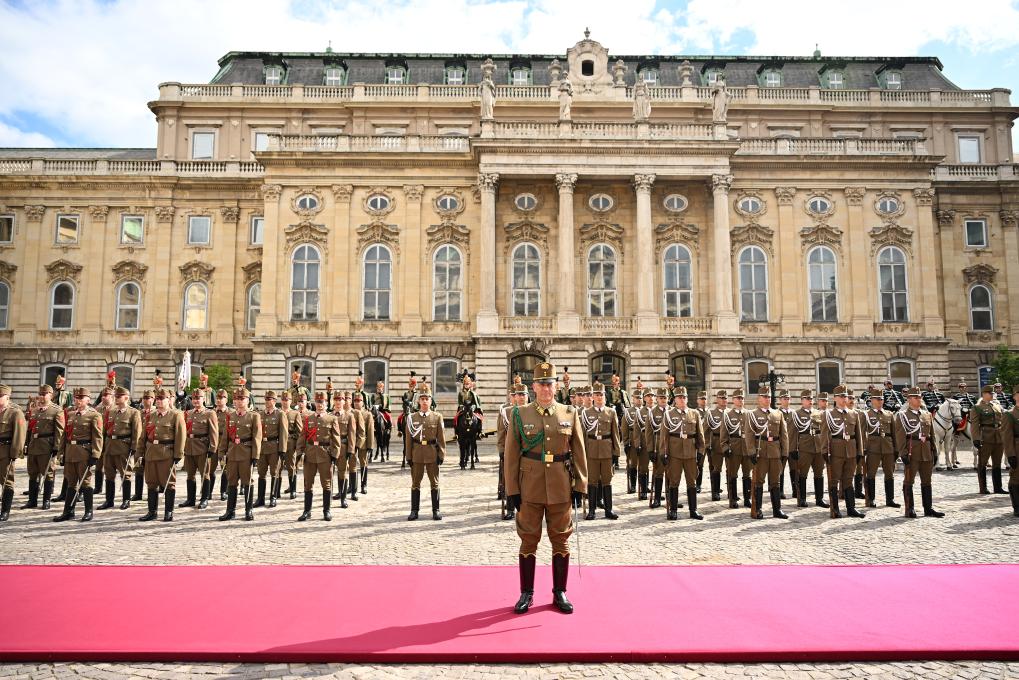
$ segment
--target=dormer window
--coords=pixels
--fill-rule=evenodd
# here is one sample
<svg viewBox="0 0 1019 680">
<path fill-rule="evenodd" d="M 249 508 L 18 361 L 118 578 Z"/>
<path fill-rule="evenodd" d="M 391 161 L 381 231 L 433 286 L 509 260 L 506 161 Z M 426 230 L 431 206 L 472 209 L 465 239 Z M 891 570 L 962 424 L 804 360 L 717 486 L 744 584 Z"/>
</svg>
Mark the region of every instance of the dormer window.
<svg viewBox="0 0 1019 680">
<path fill-rule="evenodd" d="M 782 74 L 779 70 L 770 69 L 763 72 L 761 76 L 761 81 L 760 83 L 762 87 L 773 88 L 782 87 Z"/>
<path fill-rule="evenodd" d="M 824 75 L 824 84 L 827 89 L 845 89 L 845 79 L 843 71 L 829 70 Z"/>
<path fill-rule="evenodd" d="M 649 86 L 657 86 L 659 74 L 657 69 L 653 68 L 645 68 L 640 71 L 640 78 Z"/>
<path fill-rule="evenodd" d="M 285 73 L 283 67 L 278 65 L 270 65 L 265 67 L 264 72 L 264 81 L 266 85 L 279 85 L 283 83 Z"/>
<path fill-rule="evenodd" d="M 531 85 L 531 70 L 526 67 L 513 67 L 510 72 L 510 85 Z"/>
<path fill-rule="evenodd" d="M 386 84 L 405 84 L 407 81 L 407 76 L 406 69 L 401 66 L 386 66 Z"/>
<path fill-rule="evenodd" d="M 336 87 L 344 85 L 344 68 L 337 66 L 331 66 L 325 68 L 324 75 L 324 86 Z"/>
<path fill-rule="evenodd" d="M 449 85 L 462 85 L 466 84 L 466 69 L 461 66 L 450 66 L 445 69 L 445 83 Z"/>
<path fill-rule="evenodd" d="M 724 82 L 725 79 L 723 70 L 719 69 L 709 69 L 704 74 L 704 83 L 708 86 L 715 86 L 720 82 Z"/>
<path fill-rule="evenodd" d="M 884 81 L 883 84 L 886 90 L 898 90 L 902 89 L 902 74 L 898 71 L 886 71 L 882 73 Z"/>
</svg>

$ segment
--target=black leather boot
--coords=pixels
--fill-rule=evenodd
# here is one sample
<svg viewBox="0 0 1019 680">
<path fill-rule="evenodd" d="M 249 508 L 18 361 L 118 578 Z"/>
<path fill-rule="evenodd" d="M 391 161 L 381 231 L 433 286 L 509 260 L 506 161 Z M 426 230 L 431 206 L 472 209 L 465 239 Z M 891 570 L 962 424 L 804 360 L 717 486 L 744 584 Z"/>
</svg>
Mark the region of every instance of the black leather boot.
<svg viewBox="0 0 1019 680">
<path fill-rule="evenodd" d="M 345 471 L 345 467 L 341 466 L 337 460 L 337 485 L 336 483 L 337 492 L 331 496 L 333 500 L 338 500 L 341 498 L 345 498 L 347 486 L 347 475 Z"/>
<path fill-rule="evenodd" d="M 788 466 L 790 482 L 790 492 L 798 497 L 799 477 L 798 470 L 795 464 L 795 461 L 789 461 Z"/>
<path fill-rule="evenodd" d="M 122 498 L 122 502 L 120 506 L 122 510 L 130 508 L 131 496 L 131 484 L 130 480 L 123 480 L 121 486 Z"/>
<path fill-rule="evenodd" d="M 33 509 L 38 507 L 39 483 L 36 479 L 30 479 L 29 482 L 28 497 L 28 501 L 20 507 L 22 509 Z"/>
<path fill-rule="evenodd" d="M 901 507 L 900 504 L 894 501 L 894 482 L 893 478 L 889 476 L 884 479 L 884 486 L 886 499 L 885 506 L 896 508 Z"/>
<path fill-rule="evenodd" d="M 721 472 L 710 472 L 711 494 L 711 501 L 719 501 L 721 498 Z"/>
<path fill-rule="evenodd" d="M 251 521 L 254 519 L 253 510 L 253 494 L 249 483 L 249 487 L 245 489 L 244 499 L 245 497 L 245 512 L 244 521 Z"/>
<path fill-rule="evenodd" d="M 138 501 L 142 500 L 142 491 L 144 484 L 144 472 L 140 470 L 135 473 L 136 474 L 134 482 L 134 492 L 131 499 L 133 501 Z"/>
<path fill-rule="evenodd" d="M 808 480 L 804 477 L 800 477 L 798 480 L 797 507 L 807 507 L 808 505 L 806 496 L 807 492 L 806 485 Z"/>
<path fill-rule="evenodd" d="M 173 520 L 174 505 L 175 497 L 175 488 L 165 490 L 164 495 L 164 513 L 163 522 L 169 522 Z"/>
<path fill-rule="evenodd" d="M 604 518 L 612 520 L 618 520 L 618 514 L 614 513 L 613 510 L 612 485 L 610 484 L 602 486 L 602 490 L 604 506 Z"/>
<path fill-rule="evenodd" d="M 305 521 L 310 519 L 313 499 L 313 491 L 304 491 L 304 512 L 299 516 L 298 521 Z M 328 492 L 324 492 L 323 496 L 329 496 Z"/>
<path fill-rule="evenodd" d="M 99 510 L 103 510 L 113 508 L 115 503 L 115 479 L 106 479 L 104 488 L 105 498 L 104 503 L 98 507 Z"/>
<path fill-rule="evenodd" d="M 637 472 L 636 468 L 627 468 L 627 493 L 631 494 L 636 492 L 637 480 Z"/>
<path fill-rule="evenodd" d="M 52 500 L 59 502 L 65 502 L 67 499 L 67 482 L 66 478 L 62 480 L 62 484 L 61 489 L 57 497 Z"/>
<path fill-rule="evenodd" d="M 727 479 L 727 488 L 729 504 L 729 509 L 737 509 L 739 506 L 739 500 L 737 490 L 737 477 L 731 477 Z"/>
<path fill-rule="evenodd" d="M 781 495 L 779 490 L 773 489 L 770 492 L 771 501 L 773 518 L 784 519 L 788 519 L 788 515 L 782 512 L 781 507 Z"/>
<path fill-rule="evenodd" d="M 780 484 L 779 488 L 781 496 L 781 500 L 786 498 L 785 489 L 785 479 L 784 475 L 780 474 L 779 479 Z"/>
<path fill-rule="evenodd" d="M 903 484 L 904 512 L 905 517 L 914 519 L 918 517 L 915 512 L 913 489 L 912 485 Z"/>
<path fill-rule="evenodd" d="M 829 503 L 824 500 L 824 478 L 815 475 L 814 484 L 815 506 L 827 508 L 829 507 Z"/>
<path fill-rule="evenodd" d="M 2 493 L 0 496 L 0 521 L 8 521 L 12 505 L 13 504 L 14 490 L 11 488 L 4 487 Z"/>
<path fill-rule="evenodd" d="M 839 498 L 837 490 L 837 483 L 835 488 L 829 488 L 828 492 L 831 511 L 831 516 L 837 519 L 842 517 L 840 510 Z"/>
<path fill-rule="evenodd" d="M 431 488 L 431 496 L 432 518 L 437 521 L 442 519 L 442 515 L 440 511 L 440 493 L 438 488 Z"/>
<path fill-rule="evenodd" d="M 638 500 L 647 500 L 648 496 L 648 473 L 638 473 Z"/>
<path fill-rule="evenodd" d="M 1002 487 L 1002 471 L 1000 467 L 994 466 L 991 470 L 993 493 L 998 494 L 1004 494 L 1008 492 Z"/>
<path fill-rule="evenodd" d="M 257 485 L 258 493 L 257 500 L 253 503 L 253 507 L 264 507 L 265 505 L 266 480 L 264 478 L 260 478 Z"/>
<path fill-rule="evenodd" d="M 563 613 L 570 614 L 573 612 L 574 608 L 566 596 L 566 589 L 568 573 L 569 557 L 568 555 L 553 554 L 552 562 L 553 580 L 553 605 Z"/>
<path fill-rule="evenodd" d="M 594 485 L 589 488 L 589 490 L 594 492 L 588 494 L 588 509 L 584 520 L 594 520 L 596 515 L 597 505 L 597 501 L 601 496 L 601 489 L 600 485 Z"/>
<path fill-rule="evenodd" d="M 763 510 L 763 493 L 764 489 L 763 485 L 755 486 L 754 490 L 756 506 L 756 512 L 754 515 L 754 519 L 764 519 Z"/>
<path fill-rule="evenodd" d="M 1013 514 L 1015 517 L 1019 517 L 1019 486 L 1010 486 L 1009 489 L 1013 510 Z"/>
<path fill-rule="evenodd" d="M 687 489 L 687 494 L 689 510 L 689 518 L 696 520 L 703 520 L 703 515 L 697 512 L 697 494 L 695 489 Z"/>
<path fill-rule="evenodd" d="M 238 487 L 234 486 L 227 489 L 227 506 L 224 514 L 219 517 L 220 522 L 234 519 L 235 515 L 238 491 Z"/>
<path fill-rule="evenodd" d="M 220 483 L 219 488 L 220 496 L 220 500 L 228 500 L 227 481 L 228 483 L 225 466 L 220 478 Z"/>
<path fill-rule="evenodd" d="M 534 555 L 526 556 L 520 555 L 518 558 L 518 565 L 520 585 L 520 596 L 514 607 L 515 614 L 522 614 L 527 612 L 533 601 L 536 558 Z"/>
<path fill-rule="evenodd" d="M 509 520 L 515 518 L 515 511 L 511 504 L 510 505 L 507 501 L 505 514 L 503 516 L 503 520 Z"/>
<path fill-rule="evenodd" d="M 269 507 L 277 507 L 277 499 L 280 498 L 282 478 L 280 477 L 276 477 L 272 479 L 270 496 Z"/>
<path fill-rule="evenodd" d="M 702 457 L 701 463 L 697 468 L 697 473 L 695 485 L 695 492 L 700 493 L 702 489 L 703 467 L 704 462 Z"/>
<path fill-rule="evenodd" d="M 194 480 L 186 480 L 186 500 L 179 505 L 179 507 L 194 507 L 196 503 L 196 490 L 197 482 Z"/>
<path fill-rule="evenodd" d="M 331 497 L 330 492 L 327 490 L 322 493 L 323 501 L 323 521 L 332 521 L 332 516 L 330 508 L 331 502 Z"/>
<path fill-rule="evenodd" d="M 931 517 L 940 518 L 944 517 L 944 513 L 934 509 L 932 503 L 932 486 L 922 484 L 921 489 L 924 517 Z"/>
<path fill-rule="evenodd" d="M 651 508 L 660 508 L 661 506 L 664 481 L 664 478 L 656 478 L 653 480 L 654 486 L 654 490 L 653 497 L 651 501 Z"/>
<path fill-rule="evenodd" d="M 598 510 L 604 507 L 603 503 L 603 499 L 600 490 L 600 486 L 599 484 L 598 493 L 593 497 L 589 495 L 588 498 L 589 504 L 593 504 Z"/>
<path fill-rule="evenodd" d="M 750 508 L 752 503 L 751 492 L 751 483 L 752 481 L 750 477 L 742 477 L 743 503 L 743 507 Z"/>
<path fill-rule="evenodd" d="M 984 495 L 989 494 L 990 492 L 987 487 L 987 471 L 985 466 L 981 465 L 977 469 L 978 481 L 978 490 L 979 494 Z"/>
<path fill-rule="evenodd" d="M 296 473 L 288 473 L 288 488 L 287 492 L 290 499 L 296 499 L 296 480 L 297 478 Z"/>
<path fill-rule="evenodd" d="M 864 476 L 861 474 L 854 474 L 854 492 L 855 498 L 860 499 L 864 499 L 865 497 L 863 486 L 863 480 Z"/>
<path fill-rule="evenodd" d="M 202 509 L 207 508 L 211 495 L 212 484 L 210 479 L 206 478 L 202 483 L 201 494 L 197 508 Z"/>
<path fill-rule="evenodd" d="M 72 506 L 73 494 L 68 494 L 65 490 L 64 506 L 63 512 L 51 521 L 60 522 L 69 520 L 74 518 L 74 514 Z"/>
<path fill-rule="evenodd" d="M 847 492 L 845 495 L 845 499 L 848 517 L 859 518 L 865 517 L 865 513 L 861 511 L 856 510 L 855 505 L 856 498 L 854 493 L 850 492 L 847 488 Z"/>
<path fill-rule="evenodd" d="M 412 489 L 411 494 L 411 511 L 408 517 L 408 521 L 413 521 L 418 519 L 420 500 L 420 489 Z"/>
<path fill-rule="evenodd" d="M 366 495 L 367 480 L 368 474 L 368 467 L 366 466 L 361 468 L 361 485 L 360 494 Z"/>
<path fill-rule="evenodd" d="M 877 507 L 875 499 L 876 493 L 876 478 L 865 478 L 865 492 L 866 498 L 865 503 L 866 507 L 871 508 Z"/>
<path fill-rule="evenodd" d="M 673 521 L 678 519 L 678 494 L 679 492 L 678 487 L 669 487 L 667 490 L 667 520 Z"/>
<path fill-rule="evenodd" d="M 43 492 L 42 509 L 47 510 L 51 508 L 51 498 L 54 487 L 54 481 L 46 479 L 43 483 Z"/>
<path fill-rule="evenodd" d="M 84 488 L 82 492 L 84 511 L 81 521 L 84 522 L 91 521 L 93 517 L 93 512 L 94 488 Z"/>
<path fill-rule="evenodd" d="M 99 488 L 103 488 L 105 480 L 104 472 L 102 466 L 103 462 L 101 459 L 97 461 L 96 467 L 93 489 Z"/>
<path fill-rule="evenodd" d="M 158 499 L 158 491 L 155 489 L 148 489 L 147 494 L 147 513 L 140 518 L 139 521 L 151 521 L 155 519 L 156 515 Z"/>
<path fill-rule="evenodd" d="M 358 475 L 356 471 L 349 473 L 347 483 L 347 487 L 350 493 L 350 501 L 358 501 L 357 492 L 357 479 Z"/>
</svg>

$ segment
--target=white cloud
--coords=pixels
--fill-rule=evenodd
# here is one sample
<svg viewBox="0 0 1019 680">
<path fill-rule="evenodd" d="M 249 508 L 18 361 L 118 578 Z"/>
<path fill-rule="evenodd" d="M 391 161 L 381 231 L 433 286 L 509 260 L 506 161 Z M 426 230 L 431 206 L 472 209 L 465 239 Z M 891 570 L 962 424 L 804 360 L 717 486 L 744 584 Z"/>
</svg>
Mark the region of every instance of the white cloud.
<svg viewBox="0 0 1019 680">
<path fill-rule="evenodd" d="M 43 134 L 35 132 L 27 132 L 0 121 L 0 147 L 52 147 L 56 146 L 53 140 Z"/>
</svg>

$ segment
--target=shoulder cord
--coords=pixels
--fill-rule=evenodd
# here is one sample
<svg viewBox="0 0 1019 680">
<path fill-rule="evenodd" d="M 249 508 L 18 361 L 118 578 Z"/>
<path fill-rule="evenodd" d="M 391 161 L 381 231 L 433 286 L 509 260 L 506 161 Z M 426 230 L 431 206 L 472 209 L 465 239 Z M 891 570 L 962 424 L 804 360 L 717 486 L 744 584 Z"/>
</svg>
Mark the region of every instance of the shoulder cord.
<svg viewBox="0 0 1019 680">
<path fill-rule="evenodd" d="M 720 426 L 722 421 L 721 418 L 716 419 L 712 415 L 709 408 L 705 413 L 706 420 L 711 430 L 717 430 Z M 724 411 L 720 413 L 724 415 Z"/>
<path fill-rule="evenodd" d="M 763 421 L 759 421 L 754 411 L 749 411 L 748 414 L 749 418 L 748 418 L 753 436 L 758 437 L 763 436 L 769 427 L 769 419 L 766 415 Z"/>
<path fill-rule="evenodd" d="M 897 413 L 901 424 L 907 436 L 912 436 L 918 433 L 922 426 L 922 417 L 919 417 L 917 423 L 914 427 L 910 422 L 907 415 L 907 411 L 901 411 Z"/>
<path fill-rule="evenodd" d="M 871 435 L 879 434 L 880 430 L 880 418 L 874 419 L 876 420 L 871 420 L 870 416 L 868 411 L 862 411 L 868 427 L 868 436 Z"/>
<path fill-rule="evenodd" d="M 677 420 L 672 419 L 669 414 L 669 410 L 668 409 L 663 412 L 663 420 L 665 425 L 669 431 L 674 433 L 678 431 L 682 428 L 685 418 L 681 418 Z"/>
<path fill-rule="evenodd" d="M 840 436 L 844 433 L 846 425 L 845 419 L 842 422 L 836 423 L 832 415 L 835 409 L 826 411 L 826 417 L 829 428 L 829 434 L 834 437 Z"/>
<path fill-rule="evenodd" d="M 742 420 L 734 424 L 729 415 L 731 411 L 725 411 L 723 414 L 723 418 L 729 434 L 732 435 L 739 434 L 742 428 Z M 742 415 L 743 411 L 740 412 Z"/>
</svg>

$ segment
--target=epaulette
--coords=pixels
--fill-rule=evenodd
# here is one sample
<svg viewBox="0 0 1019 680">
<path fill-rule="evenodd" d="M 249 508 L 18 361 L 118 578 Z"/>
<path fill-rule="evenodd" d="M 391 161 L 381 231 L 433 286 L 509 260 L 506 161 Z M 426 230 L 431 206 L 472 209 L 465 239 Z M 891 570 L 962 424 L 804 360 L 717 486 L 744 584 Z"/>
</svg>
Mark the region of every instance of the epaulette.
<svg viewBox="0 0 1019 680">
<path fill-rule="evenodd" d="M 567 405 L 564 405 L 567 411 L 567 413 L 573 413 L 574 411 L 574 406 L 569 404 L 565 404 Z"/>
</svg>

